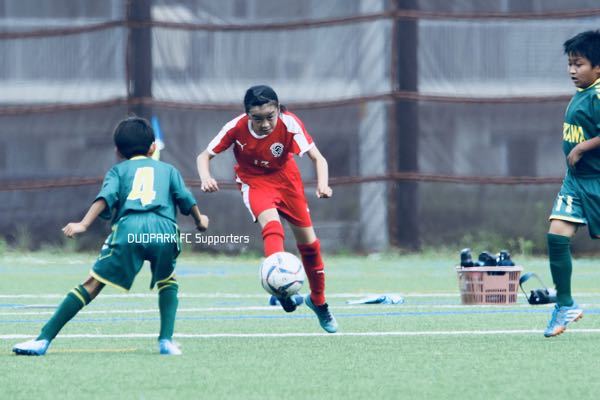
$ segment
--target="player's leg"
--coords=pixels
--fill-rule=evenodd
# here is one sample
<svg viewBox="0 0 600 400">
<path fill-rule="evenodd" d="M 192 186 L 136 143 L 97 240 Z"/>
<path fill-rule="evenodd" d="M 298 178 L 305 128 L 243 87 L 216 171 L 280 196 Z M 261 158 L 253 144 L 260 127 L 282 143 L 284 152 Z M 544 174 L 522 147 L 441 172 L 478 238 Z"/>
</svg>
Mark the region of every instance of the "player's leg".
<svg viewBox="0 0 600 400">
<path fill-rule="evenodd" d="M 285 235 L 283 226 L 276 208 L 268 208 L 267 210 L 261 211 L 257 218 L 258 221 L 261 227 L 261 231 L 263 239 L 264 256 L 267 257 L 275 253 L 284 251 L 284 243 Z"/>
<path fill-rule="evenodd" d="M 262 229 L 264 252 L 265 258 L 275 253 L 284 251 L 284 229 L 279 216 L 278 212 L 276 208 L 270 208 L 263 211 L 258 215 L 257 219 Z M 285 312 L 292 312 L 296 310 L 297 306 L 302 304 L 305 300 L 299 295 L 294 295 L 288 298 L 281 298 L 272 296 L 270 300 L 270 304 L 276 303 L 275 299 L 280 303 Z"/>
<path fill-rule="evenodd" d="M 322 328 L 331 333 L 336 332 L 338 327 L 337 321 L 331 313 L 325 298 L 325 280 L 324 265 L 321 255 L 320 243 L 313 228 L 311 219 L 300 178 L 298 177 L 294 182 L 280 186 L 281 200 L 278 205 L 278 210 L 289 223 L 294 235 L 302 260 L 303 265 L 308 279 L 311 293 L 305 299 L 306 305 L 315 312 Z"/>
<path fill-rule="evenodd" d="M 156 216 L 149 223 L 154 231 L 164 233 L 167 238 L 174 234 L 177 240 L 175 243 L 169 242 L 159 242 L 146 247 L 145 258 L 150 261 L 152 276 L 151 289 L 155 283 L 158 291 L 158 303 L 160 315 L 160 330 L 158 338 L 159 353 L 162 355 L 181 355 L 182 353 L 177 344 L 173 341 L 173 337 L 178 306 L 178 295 L 179 285 L 175 277 L 175 273 L 176 259 L 180 252 L 179 232 L 176 226 L 170 221 L 164 218 Z"/>
<path fill-rule="evenodd" d="M 17 344 L 13 348 L 13 352 L 19 355 L 44 355 L 46 352 L 50 343 L 57 335 L 60 331 L 81 309 L 92 301 L 100 292 L 105 285 L 91 276 L 88 276 L 87 280 L 70 291 L 59 305 L 53 315 L 43 327 L 37 339 Z"/>
<path fill-rule="evenodd" d="M 279 197 L 279 192 L 267 182 L 256 181 L 251 185 L 244 183 L 240 183 L 240 188 L 244 204 L 250 213 L 253 221 L 260 223 L 263 242 L 264 255 L 267 257 L 274 253 L 284 251 L 284 240 L 285 236 L 283 227 L 276 207 L 276 203 Z"/>
<path fill-rule="evenodd" d="M 177 344 L 173 342 L 172 338 L 174 331 L 176 316 L 178 305 L 178 284 L 174 275 L 166 280 L 157 283 L 160 318 L 159 349 L 159 353 L 165 355 L 180 355 L 182 353 Z"/>
<path fill-rule="evenodd" d="M 156 285 L 158 290 L 158 301 L 160 316 L 160 330 L 158 339 L 159 345 L 159 353 L 163 355 L 181 355 L 182 353 L 177 344 L 173 341 L 173 337 L 177 311 L 178 307 L 178 292 L 179 286 L 174 274 L 165 279 L 157 281 Z M 159 267 L 158 269 L 164 269 Z"/>
<path fill-rule="evenodd" d="M 310 286 L 310 294 L 305 298 L 306 305 L 315 312 L 323 329 L 330 333 L 336 332 L 338 327 L 337 321 L 330 311 L 325 296 L 325 280 L 324 263 L 321 256 L 320 243 L 312 226 L 299 226 L 290 224 L 300 252 L 303 264 Z"/>
<path fill-rule="evenodd" d="M 550 224 L 550 228 L 547 236 L 549 261 L 553 280 L 557 291 L 557 304 L 560 306 L 568 306 L 572 305 L 573 301 L 571 293 L 572 258 L 570 248 L 571 239 L 577 230 L 577 225 L 571 222 L 558 219 L 553 219 Z"/>
<path fill-rule="evenodd" d="M 565 331 L 568 324 L 582 318 L 583 312 L 572 298 L 571 291 L 572 261 L 570 243 L 579 226 L 587 223 L 583 210 L 580 198 L 574 195 L 575 191 L 571 183 L 566 179 L 553 207 L 552 213 L 550 217 L 550 227 L 547 235 L 548 253 L 550 268 L 554 284 L 557 291 L 557 302 L 543 336 L 550 337 L 557 336 Z"/>
</svg>

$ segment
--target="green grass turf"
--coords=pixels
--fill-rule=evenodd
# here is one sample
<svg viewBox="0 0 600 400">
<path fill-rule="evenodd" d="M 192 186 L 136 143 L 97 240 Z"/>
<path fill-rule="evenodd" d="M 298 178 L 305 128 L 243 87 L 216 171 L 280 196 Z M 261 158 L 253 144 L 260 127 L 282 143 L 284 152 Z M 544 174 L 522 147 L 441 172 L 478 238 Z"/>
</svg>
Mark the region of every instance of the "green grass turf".
<svg viewBox="0 0 600 400">
<path fill-rule="evenodd" d="M 180 302 L 176 334 L 257 334 L 253 337 L 179 337 L 185 355 L 178 357 L 158 357 L 155 336 L 159 325 L 156 297 L 121 297 L 119 291 L 108 288 L 62 330 L 45 357 L 16 357 L 10 347 L 23 339 L 5 339 L 9 335 L 36 335 L 63 295 L 85 277 L 95 256 L 82 254 L 5 253 L 0 260 L 0 308 L 0 399 L 80 399 L 84 398 L 183 399 L 280 399 L 284 398 L 343 399 L 488 399 L 597 398 L 600 387 L 597 377 L 599 332 L 576 332 L 580 329 L 600 329 L 600 270 L 593 259 L 575 260 L 573 287 L 580 303 L 586 304 L 586 316 L 560 337 L 545 340 L 541 335 L 551 309 L 546 306 L 532 307 L 525 305 L 521 296 L 517 305 L 486 307 L 460 306 L 453 254 L 387 255 L 376 257 L 327 257 L 328 299 L 340 323 L 340 332 L 411 332 L 409 336 L 354 336 L 332 335 L 281 337 L 260 337 L 272 333 L 322 333 L 314 317 L 304 305 L 290 316 L 275 308 L 265 309 L 267 297 L 258 284 L 258 258 L 212 257 L 188 254 L 179 260 Z M 406 304 L 393 306 L 371 305 L 347 307 L 345 294 L 380 293 L 390 292 L 406 295 Z M 537 272 L 551 283 L 545 259 L 516 257 L 527 271 Z M 74 334 L 130 334 L 134 333 L 153 335 L 140 338 L 69 338 Z M 148 295 L 149 273 L 146 268 L 138 277 L 131 293 Z M 526 332 L 478 335 L 450 333 L 492 330 L 521 330 Z M 39 295 L 34 297 L 6 297 L 24 294 Z M 260 308 L 253 310 L 235 308 L 252 306 Z"/>
</svg>

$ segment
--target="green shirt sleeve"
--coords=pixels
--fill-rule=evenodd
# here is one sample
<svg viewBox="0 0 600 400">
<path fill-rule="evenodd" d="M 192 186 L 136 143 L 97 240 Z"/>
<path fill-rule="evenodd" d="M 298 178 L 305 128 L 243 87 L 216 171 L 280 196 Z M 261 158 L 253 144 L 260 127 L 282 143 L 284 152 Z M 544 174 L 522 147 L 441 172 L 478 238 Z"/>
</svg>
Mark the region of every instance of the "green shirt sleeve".
<svg viewBox="0 0 600 400">
<path fill-rule="evenodd" d="M 193 206 L 196 205 L 196 201 L 194 197 L 191 192 L 187 188 L 183 179 L 180 173 L 176 168 L 172 168 L 171 173 L 170 187 L 170 191 L 173 197 L 175 203 L 179 208 L 183 215 L 189 215 Z"/>
<path fill-rule="evenodd" d="M 595 132 L 593 132 L 593 136 L 600 136 L 600 93 L 596 93 L 592 98 L 591 117 L 595 128 Z"/>
<path fill-rule="evenodd" d="M 115 206 L 118 205 L 119 199 L 119 176 L 115 167 L 108 171 L 104 179 L 101 190 L 94 200 L 95 201 L 102 199 L 107 203 L 107 207 L 100 215 L 101 218 L 106 219 L 111 219 Z"/>
</svg>

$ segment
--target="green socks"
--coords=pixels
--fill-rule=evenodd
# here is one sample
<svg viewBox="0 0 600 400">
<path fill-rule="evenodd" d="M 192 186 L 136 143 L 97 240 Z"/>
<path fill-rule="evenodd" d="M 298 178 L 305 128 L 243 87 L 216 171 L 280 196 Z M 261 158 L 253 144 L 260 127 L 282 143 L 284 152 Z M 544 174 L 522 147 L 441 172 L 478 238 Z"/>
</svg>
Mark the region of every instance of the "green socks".
<svg viewBox="0 0 600 400">
<path fill-rule="evenodd" d="M 70 320 L 86 305 L 91 301 L 90 295 L 81 284 L 70 291 L 64 299 L 48 322 L 43 327 L 40 334 L 36 340 L 44 339 L 50 341 L 54 339 L 65 324 Z"/>
<path fill-rule="evenodd" d="M 557 304 L 560 306 L 570 306 L 574 303 L 571 294 L 572 261 L 570 249 L 570 239 L 569 237 L 548 233 L 547 236 L 549 261 L 552 276 L 557 292 Z"/>
<path fill-rule="evenodd" d="M 159 294 L 160 326 L 159 340 L 164 339 L 171 340 L 173 335 L 175 322 L 176 313 L 178 305 L 178 282 L 172 278 L 164 282 L 162 282 L 157 284 Z"/>
</svg>

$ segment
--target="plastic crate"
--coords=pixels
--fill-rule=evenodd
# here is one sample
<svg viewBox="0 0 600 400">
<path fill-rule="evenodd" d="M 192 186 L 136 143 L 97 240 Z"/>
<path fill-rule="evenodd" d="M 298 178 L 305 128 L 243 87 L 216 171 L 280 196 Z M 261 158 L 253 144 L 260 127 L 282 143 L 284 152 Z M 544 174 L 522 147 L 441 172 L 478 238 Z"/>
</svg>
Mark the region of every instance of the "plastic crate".
<svg viewBox="0 0 600 400">
<path fill-rule="evenodd" d="M 515 304 L 518 296 L 519 280 L 523 268 L 519 266 L 510 266 L 502 267 L 498 266 L 476 267 L 466 267 L 456 266 L 458 278 L 462 304 Z"/>
</svg>

